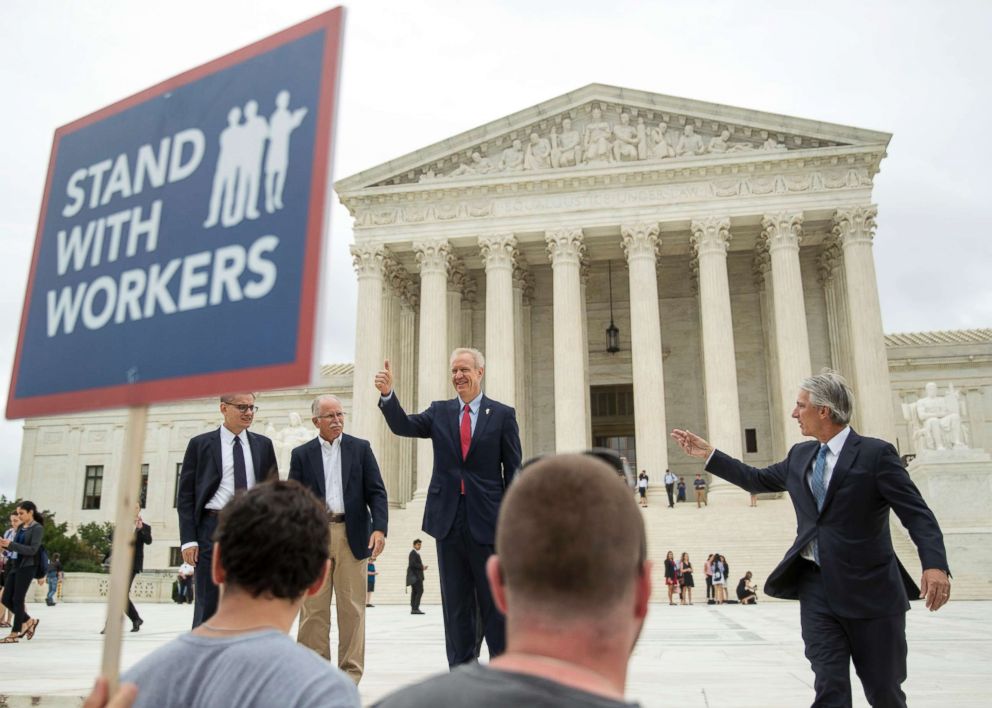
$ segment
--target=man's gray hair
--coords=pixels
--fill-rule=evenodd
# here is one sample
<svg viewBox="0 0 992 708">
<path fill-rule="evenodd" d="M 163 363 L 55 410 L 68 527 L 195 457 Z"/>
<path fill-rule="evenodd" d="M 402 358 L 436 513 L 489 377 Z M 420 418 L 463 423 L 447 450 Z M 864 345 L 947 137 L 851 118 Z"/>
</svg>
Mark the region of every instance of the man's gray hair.
<svg viewBox="0 0 992 708">
<path fill-rule="evenodd" d="M 474 348 L 463 348 L 456 348 L 452 353 L 449 360 L 449 365 L 453 362 L 456 357 L 466 354 L 472 356 L 475 364 L 475 368 L 482 369 L 485 367 L 485 360 L 482 352 Z"/>
<path fill-rule="evenodd" d="M 845 378 L 835 371 L 825 368 L 821 373 L 804 379 L 800 385 L 801 390 L 808 392 L 811 403 L 816 406 L 823 406 L 829 408 L 831 412 L 831 420 L 838 425 L 847 425 L 850 421 L 854 405 L 854 395 Z"/>
<path fill-rule="evenodd" d="M 330 394 L 322 394 L 313 399 L 311 406 L 312 417 L 318 417 L 321 402 L 325 400 L 332 400 L 343 406 L 339 398 Z"/>
</svg>

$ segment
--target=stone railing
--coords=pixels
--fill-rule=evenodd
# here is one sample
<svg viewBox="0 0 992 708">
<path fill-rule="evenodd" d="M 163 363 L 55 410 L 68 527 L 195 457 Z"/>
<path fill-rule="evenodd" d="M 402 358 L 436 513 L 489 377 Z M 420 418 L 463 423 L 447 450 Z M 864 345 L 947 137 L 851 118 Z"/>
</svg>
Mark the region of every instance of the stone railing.
<svg viewBox="0 0 992 708">
<path fill-rule="evenodd" d="M 110 575 L 99 573 L 78 573 L 68 572 L 64 577 L 60 602 L 105 602 L 108 596 Z M 172 601 L 172 585 L 177 576 L 173 571 L 148 571 L 138 575 L 132 584 L 131 596 L 134 600 L 146 603 L 163 603 Z M 28 596 L 28 602 L 44 602 L 48 591 L 47 582 L 39 586 L 36 582 L 31 587 Z"/>
</svg>

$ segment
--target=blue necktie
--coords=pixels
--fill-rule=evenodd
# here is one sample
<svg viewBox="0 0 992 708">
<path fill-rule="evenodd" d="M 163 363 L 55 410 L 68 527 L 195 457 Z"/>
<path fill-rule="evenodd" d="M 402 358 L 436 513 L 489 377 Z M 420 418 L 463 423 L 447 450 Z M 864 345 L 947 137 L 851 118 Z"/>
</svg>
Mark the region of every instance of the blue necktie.
<svg viewBox="0 0 992 708">
<path fill-rule="evenodd" d="M 233 461 L 234 483 L 236 493 L 247 489 L 247 484 L 246 463 L 240 438 L 236 436 L 233 443 Z"/>
<path fill-rule="evenodd" d="M 826 468 L 826 458 L 829 448 L 826 444 L 822 444 L 820 448 L 815 461 L 811 478 L 811 489 L 816 502 L 818 511 L 822 510 L 826 494 L 825 474 Z M 813 553 L 815 561 L 819 564 L 818 540 L 813 539 Z"/>
</svg>

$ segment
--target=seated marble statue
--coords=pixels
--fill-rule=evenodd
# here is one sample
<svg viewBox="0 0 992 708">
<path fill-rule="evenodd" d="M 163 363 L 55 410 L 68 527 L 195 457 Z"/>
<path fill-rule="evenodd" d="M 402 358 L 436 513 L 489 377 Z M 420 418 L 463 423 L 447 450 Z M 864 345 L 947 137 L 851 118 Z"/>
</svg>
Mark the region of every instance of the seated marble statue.
<svg viewBox="0 0 992 708">
<path fill-rule="evenodd" d="M 495 167 L 490 159 L 482 156 L 479 152 L 473 152 L 471 156 L 472 163 L 463 163 L 448 175 L 452 177 L 466 175 L 483 174 L 487 174 L 495 170 Z"/>
<path fill-rule="evenodd" d="M 668 142 L 666 138 L 668 127 L 666 123 L 662 122 L 656 127 L 651 130 L 651 145 L 650 154 L 653 158 L 658 159 L 666 158 L 675 156 L 675 152 L 672 146 Z"/>
<path fill-rule="evenodd" d="M 706 151 L 702 138 L 694 133 L 694 127 L 691 125 L 686 125 L 676 147 L 676 153 L 678 156 L 697 155 L 702 154 Z"/>
<path fill-rule="evenodd" d="M 779 143 L 774 137 L 770 136 L 763 144 L 761 149 L 767 151 L 783 151 L 787 150 L 786 145 Z"/>
<path fill-rule="evenodd" d="M 630 125 L 630 116 L 626 113 L 620 113 L 620 123 L 616 124 L 613 129 L 614 142 L 613 143 L 613 157 L 616 162 L 638 160 L 638 145 L 639 141 L 637 128 Z"/>
<path fill-rule="evenodd" d="M 542 138 L 536 133 L 531 133 L 528 145 L 525 152 L 523 165 L 525 170 L 539 170 L 551 168 L 551 148 L 550 143 L 546 138 Z"/>
<path fill-rule="evenodd" d="M 718 137 L 712 138 L 709 144 L 709 152 L 714 153 L 723 153 L 728 151 L 730 135 L 729 130 L 724 129 Z"/>
<path fill-rule="evenodd" d="M 556 135 L 552 129 L 551 138 L 552 151 L 551 155 L 552 163 L 555 167 L 569 167 L 578 165 L 581 160 L 581 136 L 578 130 L 573 130 L 571 119 L 566 117 L 562 121 L 562 131 L 560 135 Z"/>
<path fill-rule="evenodd" d="M 524 165 L 524 154 L 521 141 L 515 138 L 512 143 L 511 147 L 505 149 L 502 153 L 499 164 L 500 171 L 518 171 L 523 169 Z"/>
<path fill-rule="evenodd" d="M 925 387 L 926 395 L 915 402 L 909 412 L 918 428 L 918 439 L 924 448 L 930 450 L 961 449 L 966 447 L 963 436 L 961 416 L 961 404 L 954 386 L 949 384 L 946 395 L 938 395 L 937 383 L 929 382 Z"/>
<path fill-rule="evenodd" d="M 611 160 L 611 140 L 612 130 L 608 122 L 602 119 L 602 111 L 598 108 L 594 108 L 591 115 L 591 121 L 586 125 L 584 137 L 584 162 L 589 164 L 606 163 Z"/>
</svg>

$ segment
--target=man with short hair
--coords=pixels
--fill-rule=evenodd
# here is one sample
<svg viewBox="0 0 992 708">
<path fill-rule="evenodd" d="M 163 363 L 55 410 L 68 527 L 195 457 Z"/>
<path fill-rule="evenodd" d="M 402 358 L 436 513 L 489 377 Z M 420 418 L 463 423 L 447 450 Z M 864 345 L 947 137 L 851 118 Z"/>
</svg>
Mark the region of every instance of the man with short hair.
<svg viewBox="0 0 992 708">
<path fill-rule="evenodd" d="M 305 598 L 318 594 L 328 572 L 327 515 L 323 506 L 297 482 L 273 480 L 234 497 L 221 511 L 209 569 L 201 564 L 197 574 L 209 572 L 222 591 L 217 611 L 198 627 L 154 651 L 123 674 L 122 680 L 137 685 L 136 706 L 203 708 L 215 706 L 273 706 L 296 707 L 361 706 L 355 685 L 343 673 L 286 636 Z"/>
<path fill-rule="evenodd" d="M 668 508 L 674 508 L 675 504 L 674 494 L 675 492 L 675 486 L 678 480 L 677 476 L 668 469 L 666 469 L 666 473 L 664 477 L 664 482 L 668 500 Z"/>
<path fill-rule="evenodd" d="M 485 397 L 481 389 L 485 363 L 481 351 L 459 347 L 450 356 L 451 381 L 457 395 L 454 399 L 435 401 L 423 413 L 407 415 L 393 389 L 393 379 L 388 360 L 374 379 L 380 394 L 379 406 L 392 433 L 406 437 L 431 438 L 433 445 L 433 469 L 426 500 L 422 530 L 436 539 L 448 667 L 478 660 L 483 635 L 492 658 L 505 649 L 505 627 L 502 615 L 495 609 L 485 575 L 486 560 L 493 552 L 497 516 L 503 496 L 521 462 L 521 446 L 514 408 Z"/>
<path fill-rule="evenodd" d="M 792 417 L 798 421 L 801 433 L 816 440 L 794 444 L 785 460 L 763 469 L 753 468 L 718 451 L 702 438 L 686 430 L 672 430 L 672 436 L 688 455 L 706 460 L 706 470 L 753 493 L 789 491 L 797 516 L 797 537 L 783 560 L 764 583 L 767 596 L 799 600 L 802 635 L 815 678 L 815 706 L 851 706 L 850 666 L 852 659 L 869 703 L 875 706 L 906 706 L 901 684 L 905 680 L 907 651 L 905 619 L 909 598 L 926 597 L 926 606 L 934 612 L 948 601 L 950 588 L 948 564 L 940 527 L 901 463 L 894 446 L 884 441 L 859 435 L 849 426 L 854 397 L 844 378 L 835 372 L 825 371 L 802 381 Z M 894 553 L 889 530 L 890 509 L 895 512 L 915 542 L 923 568 L 921 590 L 914 583 Z"/>
<path fill-rule="evenodd" d="M 198 567 L 195 576 L 195 601 L 192 627 L 197 627 L 217 611 L 218 591 L 210 572 L 213 536 L 221 510 L 238 494 L 265 480 L 278 479 L 278 469 L 273 446 L 269 438 L 248 431 L 257 409 L 254 393 L 244 392 L 220 396 L 220 411 L 223 417 L 223 424 L 216 430 L 193 437 L 188 444 L 181 467 L 177 500 L 181 548 L 184 562 Z"/>
<path fill-rule="evenodd" d="M 424 572 L 428 567 L 423 563 L 419 552 L 422 544 L 420 538 L 414 540 L 412 549 L 408 558 L 408 565 L 406 579 L 406 585 L 411 588 L 411 614 L 425 614 L 420 608 L 420 603 L 423 593 Z"/>
<path fill-rule="evenodd" d="M 506 614 L 507 650 L 484 666 L 474 662 L 392 694 L 378 704 L 383 708 L 431 708 L 454 705 L 490 708 L 507 706 L 617 708 L 630 705 L 623 702 L 628 662 L 646 617 L 651 588 L 651 563 L 647 559 L 645 527 L 629 488 L 605 462 L 589 455 L 571 454 L 545 457 L 525 467 L 508 492 L 499 515 L 495 554 L 487 561 L 487 575 L 497 607 Z M 589 518 L 597 519 L 596 532 L 589 534 Z M 561 543 L 564 538 L 583 542 Z"/>
<path fill-rule="evenodd" d="M 333 598 L 336 604 L 338 633 L 337 665 L 358 684 L 364 672 L 365 642 L 365 616 L 368 557 L 378 557 L 384 547 L 388 518 L 387 495 L 379 468 L 369 442 L 344 433 L 345 414 L 340 399 L 331 395 L 320 395 L 311 404 L 312 421 L 319 434 L 314 439 L 292 450 L 289 479 L 301 482 L 327 507 L 329 521 L 328 538 L 331 569 L 326 583 L 320 592 L 303 602 L 297 640 L 330 661 L 330 606 Z"/>
<path fill-rule="evenodd" d="M 701 474 L 697 473 L 693 483 L 697 505 L 697 508 L 701 508 L 702 505 L 707 505 L 706 496 L 706 481 L 703 479 Z"/>
</svg>

